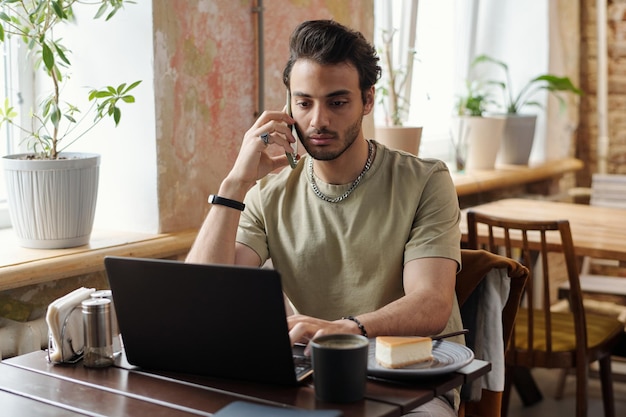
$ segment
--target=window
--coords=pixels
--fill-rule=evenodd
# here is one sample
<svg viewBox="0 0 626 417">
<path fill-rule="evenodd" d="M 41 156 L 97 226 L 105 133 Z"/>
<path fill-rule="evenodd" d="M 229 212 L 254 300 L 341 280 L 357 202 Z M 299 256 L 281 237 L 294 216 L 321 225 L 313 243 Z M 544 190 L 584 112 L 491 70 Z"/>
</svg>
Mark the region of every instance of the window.
<svg viewBox="0 0 626 417">
<path fill-rule="evenodd" d="M 17 55 L 18 50 L 17 43 L 13 40 L 7 40 L 0 45 L 2 45 L 3 55 L 2 61 L 0 64 L 0 88 L 2 92 L 1 97 L 6 97 L 19 98 L 18 76 L 19 72 L 18 67 L 18 63 L 19 59 Z M 13 153 L 17 147 L 15 147 L 17 134 L 14 127 L 5 123 L 0 129 L 0 157 Z M 10 227 L 5 177 L 4 170 L 0 168 L 0 228 Z M 4 108 L 4 101 L 1 101 L 0 107 Z"/>
<path fill-rule="evenodd" d="M 423 126 L 420 156 L 427 156 L 449 161 L 454 160 L 453 149 L 449 129 L 456 95 L 465 79 L 465 69 L 458 63 L 463 61 L 460 52 L 466 49 L 460 47 L 464 32 L 464 19 L 460 22 L 456 21 L 455 16 L 460 15 L 465 16 L 466 3 L 455 0 L 423 1 L 389 0 L 375 0 L 375 43 L 382 46 L 382 33 L 395 30 L 394 39 L 394 59 L 398 68 L 406 68 L 406 58 L 409 54 L 409 50 L 414 49 L 413 74 L 411 81 L 410 109 L 406 123 L 408 125 Z M 377 103 L 376 122 L 383 123 L 384 111 Z M 411 22 L 411 7 L 417 6 L 416 20 Z M 411 36 L 410 29 L 415 28 L 414 45 L 409 45 Z"/>
<path fill-rule="evenodd" d="M 487 54 L 509 63 L 514 86 L 520 86 L 536 75 L 547 72 L 549 47 L 547 31 L 548 19 L 547 0 L 533 2 L 505 2 L 497 0 L 375 0 L 375 26 L 374 41 L 377 46 L 382 45 L 382 30 L 397 30 L 394 40 L 401 44 L 394 52 L 394 60 L 399 61 L 399 57 L 406 57 L 409 49 L 414 48 L 415 54 L 409 115 L 407 125 L 423 126 L 419 156 L 438 158 L 450 163 L 454 160 L 452 137 L 450 129 L 457 98 L 464 90 L 470 64 L 474 57 L 480 54 Z M 539 112 L 538 124 L 533 151 L 537 159 L 545 160 L 545 133 L 543 112 Z M 375 123 L 383 123 L 384 111 L 377 102 L 375 113 Z M 412 6 L 417 6 L 417 17 L 414 23 L 410 21 Z M 415 28 L 415 45 L 409 45 L 411 28 Z M 533 21 L 535 25 L 533 31 L 528 31 L 527 21 Z M 537 97 L 545 103 L 546 97 Z"/>
<path fill-rule="evenodd" d="M 151 104 L 154 100 L 152 57 L 152 2 L 136 2 L 125 9 L 108 22 L 103 19 L 93 20 L 93 8 L 79 6 L 74 10 L 78 23 L 58 27 L 59 35 L 67 40 L 66 45 L 71 51 L 70 58 L 72 65 L 72 83 L 64 85 L 64 94 L 70 101 L 86 110 L 87 92 L 90 87 L 99 88 L 105 85 L 118 85 L 123 82 L 143 81 L 134 94 L 138 104 L 124 108 L 122 122 L 117 129 L 112 123 L 103 123 L 88 136 L 70 146 L 67 151 L 97 153 L 101 155 L 100 176 L 98 195 L 98 205 L 94 227 L 99 229 L 120 230 L 154 233 L 158 228 L 156 172 L 155 114 Z M 37 99 L 35 73 L 31 70 L 17 66 L 27 62 L 19 40 L 15 40 L 9 53 L 5 49 L 1 72 L 3 93 L 18 95 L 20 104 L 19 117 L 28 118 L 32 103 Z M 0 155 L 28 151 L 20 148 L 18 132 L 7 132 L 4 125 L 0 134 Z M 6 199 L 5 181 L 0 168 L 0 227 L 10 227 Z M 107 34 L 105 43 L 102 34 Z"/>
</svg>

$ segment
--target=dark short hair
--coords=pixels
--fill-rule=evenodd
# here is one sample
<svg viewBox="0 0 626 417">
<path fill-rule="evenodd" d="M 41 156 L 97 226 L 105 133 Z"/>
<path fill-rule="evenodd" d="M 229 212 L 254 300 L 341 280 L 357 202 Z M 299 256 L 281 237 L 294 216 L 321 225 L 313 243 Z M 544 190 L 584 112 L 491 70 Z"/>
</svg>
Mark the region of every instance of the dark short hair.
<svg viewBox="0 0 626 417">
<path fill-rule="evenodd" d="M 290 55 L 283 72 L 283 81 L 286 87 L 290 89 L 290 77 L 294 63 L 299 59 L 306 59 L 311 60 L 321 65 L 330 65 L 348 62 L 357 69 L 359 76 L 359 85 L 364 100 L 365 98 L 364 92 L 376 84 L 381 75 L 381 68 L 378 64 L 379 58 L 374 47 L 370 44 L 360 32 L 352 30 L 332 20 L 313 20 L 300 23 L 293 32 L 290 38 Z"/>
</svg>

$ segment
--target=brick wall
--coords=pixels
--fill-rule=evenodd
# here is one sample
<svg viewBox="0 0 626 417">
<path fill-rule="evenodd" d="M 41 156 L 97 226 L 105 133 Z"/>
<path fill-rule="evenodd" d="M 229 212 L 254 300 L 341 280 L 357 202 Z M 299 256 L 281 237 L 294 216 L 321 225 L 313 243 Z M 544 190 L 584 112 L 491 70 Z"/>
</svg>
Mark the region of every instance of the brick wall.
<svg viewBox="0 0 626 417">
<path fill-rule="evenodd" d="M 608 126 L 609 146 L 607 164 L 607 173 L 626 174 L 626 0 L 607 0 L 607 7 L 608 91 Z M 581 0 L 581 27 L 580 80 L 581 87 L 585 93 L 580 102 L 580 123 L 578 132 L 576 156 L 586 162 L 586 168 L 578 174 L 577 180 L 579 186 L 589 186 L 592 173 L 596 172 L 598 167 L 597 148 L 598 129 L 597 116 L 597 45 L 596 0 Z"/>
</svg>

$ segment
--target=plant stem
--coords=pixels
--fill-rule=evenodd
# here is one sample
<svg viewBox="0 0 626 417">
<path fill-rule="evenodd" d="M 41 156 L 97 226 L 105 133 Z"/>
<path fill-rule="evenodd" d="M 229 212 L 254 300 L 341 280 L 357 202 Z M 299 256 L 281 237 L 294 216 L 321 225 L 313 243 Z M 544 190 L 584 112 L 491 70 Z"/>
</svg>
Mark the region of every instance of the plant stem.
<svg viewBox="0 0 626 417">
<path fill-rule="evenodd" d="M 389 73 L 389 89 L 388 93 L 389 97 L 389 117 L 391 118 L 392 124 L 396 125 L 397 113 L 397 98 L 395 82 L 396 82 L 396 75 L 393 70 L 393 60 L 391 48 L 391 36 L 384 41 L 385 49 L 384 53 L 386 65 L 388 69 Z"/>
</svg>

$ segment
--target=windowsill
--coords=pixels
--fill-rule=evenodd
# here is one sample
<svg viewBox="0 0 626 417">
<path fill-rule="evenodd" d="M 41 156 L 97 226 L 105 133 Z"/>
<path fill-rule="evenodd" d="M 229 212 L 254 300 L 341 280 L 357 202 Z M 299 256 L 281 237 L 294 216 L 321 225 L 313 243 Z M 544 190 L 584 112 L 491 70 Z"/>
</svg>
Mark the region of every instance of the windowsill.
<svg viewBox="0 0 626 417">
<path fill-rule="evenodd" d="M 24 248 L 19 246 L 12 229 L 1 229 L 0 234 L 3 249 L 0 253 L 0 291 L 35 284 L 41 283 L 104 270 L 103 258 L 108 255 L 153 258 L 165 258 L 176 257 L 187 253 L 195 238 L 197 230 L 160 234 L 148 234 L 94 230 L 89 244 L 74 248 L 49 250 Z"/>
<path fill-rule="evenodd" d="M 574 158 L 562 158 L 528 166 L 508 165 L 497 166 L 495 170 L 478 170 L 466 173 L 452 172 L 452 177 L 459 197 L 467 196 L 521 185 L 525 185 L 557 178 L 568 172 L 575 172 L 585 167 L 582 161 Z"/>
<path fill-rule="evenodd" d="M 194 241 L 197 230 L 163 234 L 147 234 L 94 230 L 89 245 L 74 248 L 51 250 L 20 248 L 11 229 L 1 229 L 0 240 L 3 249 L 0 253 L 0 291 L 101 271 L 104 269 L 103 258 L 108 255 L 154 258 L 170 258 L 186 254 Z M 559 177 L 565 173 L 577 171 L 583 167 L 583 163 L 573 157 L 530 166 L 505 166 L 492 170 L 485 170 L 468 173 L 452 173 L 453 178 L 459 197 L 465 197 L 515 186 L 547 181 Z"/>
</svg>

